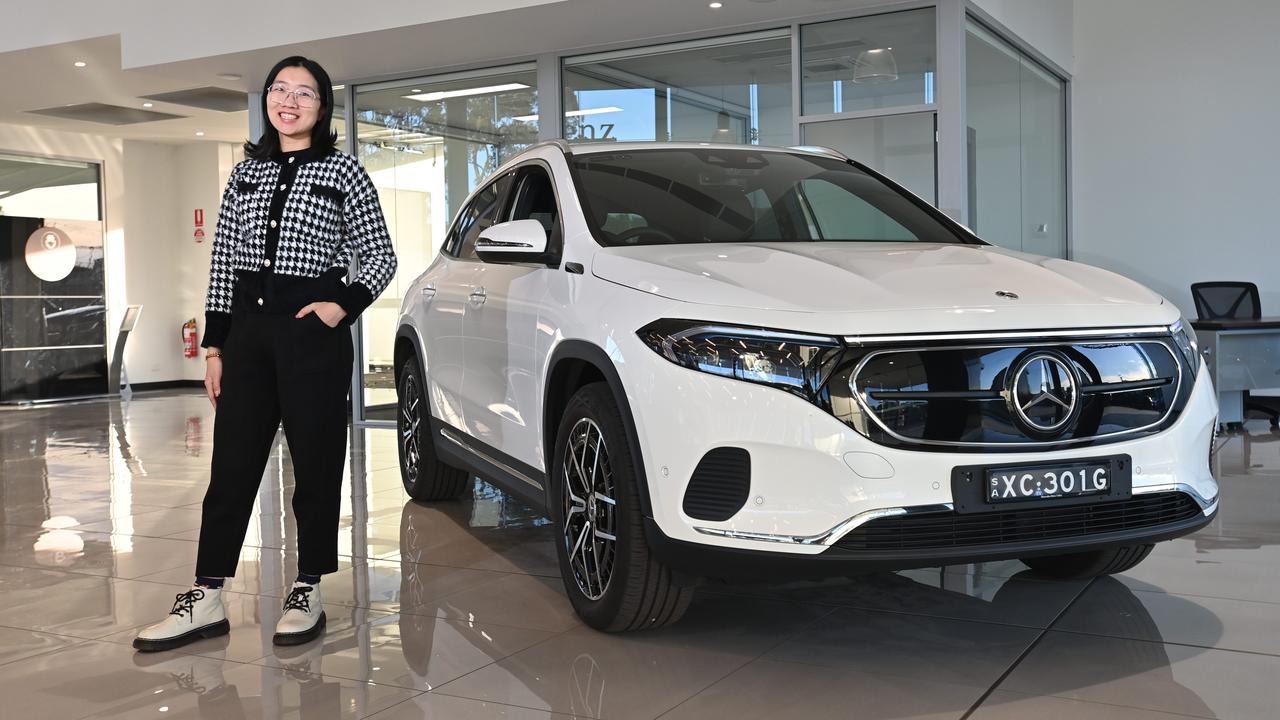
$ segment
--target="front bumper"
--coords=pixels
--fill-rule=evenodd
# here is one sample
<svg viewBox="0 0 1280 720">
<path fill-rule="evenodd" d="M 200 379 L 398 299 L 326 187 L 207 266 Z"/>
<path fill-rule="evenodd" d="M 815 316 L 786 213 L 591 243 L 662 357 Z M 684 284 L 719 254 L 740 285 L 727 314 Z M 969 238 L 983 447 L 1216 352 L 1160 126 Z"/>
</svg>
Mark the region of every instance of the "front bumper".
<svg viewBox="0 0 1280 720">
<path fill-rule="evenodd" d="M 1217 507 L 1218 488 L 1209 466 L 1209 454 L 1217 413 L 1215 394 L 1203 368 L 1199 371 L 1188 403 L 1173 425 L 1156 435 L 1104 445 L 1048 452 L 948 453 L 891 448 L 873 443 L 818 407 L 780 390 L 687 370 L 657 357 L 637 340 L 620 348 L 631 361 L 618 364 L 632 409 L 647 476 L 652 513 L 649 529 L 651 545 L 679 547 L 675 555 L 690 556 L 695 547 L 743 551 L 752 556 L 778 555 L 787 560 L 824 556 L 830 563 L 851 553 L 838 547 L 841 539 L 865 524 L 885 517 L 916 513 L 944 513 L 953 509 L 952 468 L 963 465 L 1018 465 L 1076 460 L 1104 455 L 1128 455 L 1132 463 L 1133 496 L 1162 492 L 1184 493 L 1199 505 L 1200 516 L 1152 534 L 1048 540 L 1024 546 L 1017 543 L 957 550 L 953 559 L 937 553 L 854 553 L 869 566 L 927 565 L 968 558 L 1022 557 L 1110 545 L 1149 542 L 1191 532 L 1209 521 Z M 741 447 L 751 454 L 751 486 L 746 504 L 731 519 L 721 522 L 694 519 L 683 512 L 682 501 L 690 478 L 705 452 L 722 447 Z"/>
<path fill-rule="evenodd" d="M 667 537 L 650 518 L 645 520 L 646 539 L 656 558 L 672 569 L 692 577 L 708 576 L 729 580 L 771 580 L 814 579 L 871 572 L 984 562 L 1096 550 L 1114 547 L 1155 543 L 1193 533 L 1213 521 L 1217 511 L 1216 501 L 1210 508 L 1191 518 L 1149 529 L 1078 537 L 981 545 L 945 549 L 937 548 L 889 551 L 869 551 L 833 546 L 818 554 L 805 555 L 677 540 Z"/>
</svg>

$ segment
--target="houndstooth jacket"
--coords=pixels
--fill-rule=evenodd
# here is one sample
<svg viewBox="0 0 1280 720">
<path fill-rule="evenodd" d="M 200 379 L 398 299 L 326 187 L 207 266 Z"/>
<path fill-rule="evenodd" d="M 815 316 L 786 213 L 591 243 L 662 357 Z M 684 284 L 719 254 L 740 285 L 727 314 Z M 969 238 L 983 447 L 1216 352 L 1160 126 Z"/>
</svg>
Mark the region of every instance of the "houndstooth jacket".
<svg viewBox="0 0 1280 720">
<path fill-rule="evenodd" d="M 206 307 L 205 347 L 221 347 L 230 331 L 234 309 L 252 312 L 293 313 L 310 302 L 333 301 L 346 310 L 345 325 L 354 321 L 390 283 L 398 265 L 372 180 L 356 159 L 340 151 L 307 150 L 278 153 L 270 159 L 247 159 L 236 165 L 224 191 L 215 230 Z M 344 281 L 354 253 L 358 254 L 358 274 L 348 285 Z"/>
</svg>

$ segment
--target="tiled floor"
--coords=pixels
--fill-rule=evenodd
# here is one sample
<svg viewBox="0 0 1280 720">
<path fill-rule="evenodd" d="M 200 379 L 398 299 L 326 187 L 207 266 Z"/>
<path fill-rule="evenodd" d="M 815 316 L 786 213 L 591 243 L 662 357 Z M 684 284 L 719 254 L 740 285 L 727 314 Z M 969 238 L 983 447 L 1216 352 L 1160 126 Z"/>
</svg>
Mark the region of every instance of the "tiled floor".
<svg viewBox="0 0 1280 720">
<path fill-rule="evenodd" d="M 1015 561 L 805 583 L 705 586 L 684 621 L 667 630 L 618 636 L 596 633 L 577 622 L 560 585 L 550 528 L 535 512 L 480 482 L 465 501 L 426 506 L 405 501 L 391 430 L 353 432 L 341 534 L 342 570 L 322 583 L 329 622 L 324 640 L 286 651 L 270 644 L 283 593 L 295 570 L 289 458 L 279 447 L 268 469 L 238 574 L 224 594 L 233 632 L 174 652 L 140 656 L 128 646 L 137 628 L 161 618 L 190 580 L 213 425 L 208 403 L 196 393 L 138 395 L 131 401 L 0 411 L 0 716 L 8 718 L 378 718 L 948 718 L 1052 720 L 1056 718 L 1280 718 L 1280 437 L 1260 426 L 1226 440 L 1218 456 L 1224 499 L 1219 519 L 1195 536 L 1160 545 L 1149 559 L 1125 575 L 1088 582 L 1051 582 Z"/>
</svg>

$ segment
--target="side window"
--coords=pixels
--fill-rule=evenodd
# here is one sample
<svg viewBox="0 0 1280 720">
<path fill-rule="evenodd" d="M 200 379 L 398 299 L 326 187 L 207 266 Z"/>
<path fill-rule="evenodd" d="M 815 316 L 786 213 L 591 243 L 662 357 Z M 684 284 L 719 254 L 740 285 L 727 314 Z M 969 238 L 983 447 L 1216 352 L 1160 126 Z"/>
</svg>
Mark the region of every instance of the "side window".
<svg viewBox="0 0 1280 720">
<path fill-rule="evenodd" d="M 463 259 L 476 259 L 474 248 L 480 232 L 498 222 L 502 208 L 502 202 L 505 192 L 511 181 L 511 175 L 507 174 L 493 181 L 479 192 L 459 215 L 457 223 L 446 242 L 445 250 L 447 254 Z"/>
<path fill-rule="evenodd" d="M 535 220 L 542 224 L 548 238 L 548 253 L 559 254 L 562 238 L 562 234 L 556 198 L 551 179 L 546 170 L 538 165 L 532 165 L 521 169 L 512 204 L 509 220 Z"/>
</svg>

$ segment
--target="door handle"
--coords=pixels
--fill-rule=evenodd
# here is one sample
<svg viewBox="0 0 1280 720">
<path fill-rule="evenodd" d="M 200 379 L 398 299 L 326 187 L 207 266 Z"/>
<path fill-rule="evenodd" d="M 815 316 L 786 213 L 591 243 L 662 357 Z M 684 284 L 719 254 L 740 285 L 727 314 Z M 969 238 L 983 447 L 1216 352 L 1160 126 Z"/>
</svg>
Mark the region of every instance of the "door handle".
<svg viewBox="0 0 1280 720">
<path fill-rule="evenodd" d="M 433 298 L 436 294 L 437 290 L 434 284 L 428 284 L 422 287 L 421 293 L 423 297 L 427 299 Z"/>
<path fill-rule="evenodd" d="M 487 298 L 486 290 L 482 287 L 474 287 L 469 296 L 470 303 L 474 306 L 478 307 L 484 304 Z"/>
</svg>

